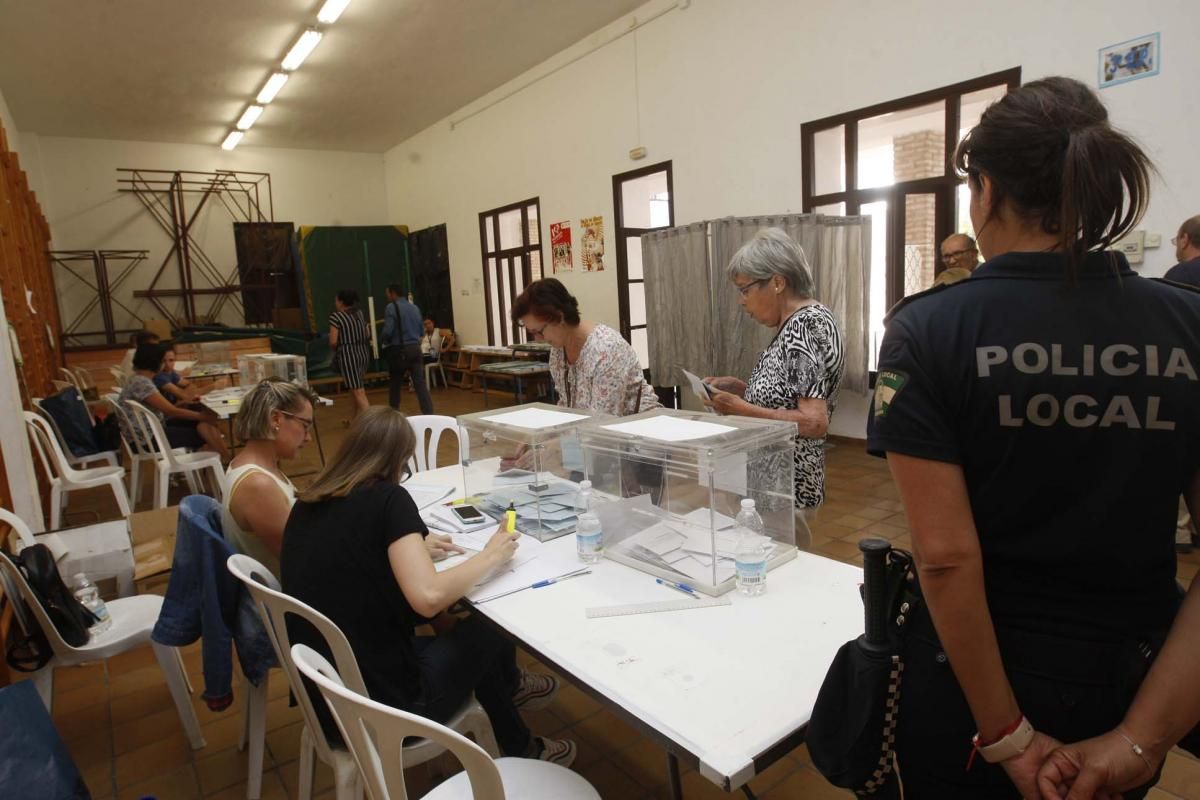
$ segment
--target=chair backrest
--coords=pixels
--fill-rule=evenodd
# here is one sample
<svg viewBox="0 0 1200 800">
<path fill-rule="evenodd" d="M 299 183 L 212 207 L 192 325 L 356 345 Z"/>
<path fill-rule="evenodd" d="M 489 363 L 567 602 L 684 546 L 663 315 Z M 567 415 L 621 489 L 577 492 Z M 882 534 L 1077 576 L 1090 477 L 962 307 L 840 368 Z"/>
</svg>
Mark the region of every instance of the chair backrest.
<svg viewBox="0 0 1200 800">
<path fill-rule="evenodd" d="M 65 381 L 76 388 L 82 393 L 82 386 L 79 382 L 78 376 L 71 370 L 64 367 L 60 367 L 59 370 Z"/>
<path fill-rule="evenodd" d="M 404 779 L 403 744 L 407 737 L 425 738 L 445 748 L 461 762 L 468 775 L 473 797 L 504 800 L 505 795 L 499 771 L 492 759 L 481 747 L 460 734 L 440 724 L 374 701 L 364 694 L 348 689 L 333 666 L 317 652 L 305 645 L 297 644 L 291 648 L 291 660 L 304 675 L 316 684 L 327 703 L 358 766 L 372 800 L 408 800 Z"/>
<path fill-rule="evenodd" d="M 266 567 L 251 557 L 241 554 L 234 554 L 227 561 L 228 570 L 245 585 L 256 605 L 278 659 L 288 678 L 291 691 L 301 708 L 304 719 L 317 749 L 327 762 L 331 762 L 333 750 L 326 737 L 309 694 L 291 657 L 292 647 L 287 628 L 287 619 L 289 614 L 298 616 L 308 621 L 325 640 L 344 679 L 358 692 L 366 694 L 365 684 L 350 645 L 344 634 L 332 620 L 306 604 L 282 592 L 279 582 Z"/>
<path fill-rule="evenodd" d="M 0 587 L 11 604 L 15 616 L 23 631 L 29 634 L 38 623 L 28 614 L 24 603 L 17 602 L 20 592 L 18 586 L 10 576 L 8 571 L 0 570 Z M 34 536 L 24 521 L 14 513 L 0 507 L 0 522 L 9 526 L 16 535 L 21 545 L 16 551 L 37 543 Z"/>
<path fill-rule="evenodd" d="M 76 379 L 77 384 L 82 391 L 94 387 L 94 383 L 88 370 L 82 367 L 76 367 L 71 369 Z"/>
<path fill-rule="evenodd" d="M 135 430 L 140 430 L 146 450 L 157 458 L 167 461 L 171 466 L 175 466 L 177 462 L 161 421 L 157 415 L 148 408 L 137 401 L 128 398 L 124 403 Z M 156 447 L 148 446 L 152 441 Z"/>
<path fill-rule="evenodd" d="M 147 448 L 140 440 L 135 431 L 139 430 L 138 424 L 126 410 L 120 400 L 118 394 L 110 393 L 103 396 L 120 421 L 121 440 L 128 454 L 135 458 L 155 455 L 152 448 Z"/>
<path fill-rule="evenodd" d="M 469 438 L 467 432 L 459 427 L 456 418 L 440 415 L 416 415 L 406 417 L 417 436 L 417 448 L 414 456 L 417 472 L 437 468 L 437 454 L 439 439 L 445 431 L 453 431 L 458 439 L 459 451 L 458 464 L 462 463 L 469 453 Z M 424 445 L 426 432 L 430 433 L 428 448 Z"/>
<path fill-rule="evenodd" d="M 69 463 L 50 425 L 42 415 L 28 410 L 22 412 L 35 449 L 50 481 L 62 480 L 71 481 L 79 480 L 79 474 Z"/>
<path fill-rule="evenodd" d="M 113 366 L 109 368 L 109 370 L 113 377 L 116 385 L 119 388 L 123 388 L 129 376 L 127 372 L 118 366 Z"/>
</svg>

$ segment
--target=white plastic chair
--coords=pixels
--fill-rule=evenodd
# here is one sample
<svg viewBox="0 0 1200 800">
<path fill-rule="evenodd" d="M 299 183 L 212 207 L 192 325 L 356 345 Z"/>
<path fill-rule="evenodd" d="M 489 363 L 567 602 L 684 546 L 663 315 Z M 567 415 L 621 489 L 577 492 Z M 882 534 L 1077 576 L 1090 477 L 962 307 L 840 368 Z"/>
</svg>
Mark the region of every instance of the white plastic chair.
<svg viewBox="0 0 1200 800">
<path fill-rule="evenodd" d="M 462 735 L 440 724 L 380 703 L 347 688 L 332 665 L 315 650 L 299 643 L 291 648 L 292 660 L 303 675 L 315 683 L 328 704 L 357 764 L 372 800 L 408 800 L 404 779 L 404 758 L 409 749 L 402 746 L 407 737 L 421 737 L 446 749 L 462 763 L 464 770 L 440 784 L 424 796 L 424 800 L 504 800 L 507 796 L 524 800 L 600 800 L 600 796 L 586 779 L 567 768 L 542 760 L 510 757 L 496 759 Z"/>
<path fill-rule="evenodd" d="M 158 458 L 156 450 L 142 442 L 140 436 L 136 435 L 131 436 L 126 433 L 141 430 L 122 406 L 118 394 L 107 394 L 102 397 L 109 405 L 111 409 L 123 423 L 120 427 L 124 460 L 129 474 L 129 494 L 131 505 L 136 508 L 141 495 L 140 465 L 146 461 L 156 462 Z M 182 454 L 187 452 L 186 448 L 174 448 L 174 452 Z"/>
<path fill-rule="evenodd" d="M 200 485 L 197 480 L 198 474 L 207 469 L 211 471 L 215 487 L 215 497 L 222 498 L 224 490 L 224 471 L 218 454 L 211 452 L 182 452 L 171 447 L 164 428 L 157 415 L 135 400 L 125 400 L 126 412 L 135 432 L 135 438 L 139 438 L 136 431 L 141 430 L 141 444 L 155 443 L 158 447 L 152 451 L 156 467 L 156 476 L 153 501 L 155 509 L 167 507 L 170 474 L 182 472 L 192 493 L 200 493 Z"/>
<path fill-rule="evenodd" d="M 162 608 L 163 598 L 155 595 L 139 595 L 105 602 L 113 623 L 110 628 L 79 647 L 73 647 L 65 642 L 33 593 L 24 576 L 7 557 L 0 555 L 0 574 L 3 578 L 5 594 L 12 598 L 22 596 L 34 619 L 30 622 L 39 625 L 53 651 L 53 657 L 38 675 L 50 676 L 55 668 L 107 659 L 150 642 L 192 748 L 198 750 L 206 745 L 188 692 L 186 676 L 177 649 L 150 641 L 151 632 Z M 0 507 L 0 521 L 14 528 L 23 542 L 32 543 L 33 538 L 23 520 Z M 52 687 L 50 681 L 34 678 L 47 710 L 52 708 Z M 23 608 L 18 620 L 25 616 Z"/>
<path fill-rule="evenodd" d="M 84 468 L 90 463 L 99 461 L 110 466 L 119 466 L 118 451 L 103 451 L 92 454 L 77 456 L 72 453 L 55 419 L 42 405 L 43 398 L 32 398 L 32 403 L 40 414 L 49 424 L 69 464 L 77 469 Z"/>
<path fill-rule="evenodd" d="M 416 465 L 415 473 L 437 468 L 437 452 L 439 440 L 444 432 L 451 431 L 457 436 L 459 447 L 459 465 L 469 454 L 469 438 L 466 431 L 459 428 L 457 420 L 453 417 L 438 415 L 414 415 L 406 418 L 416 433 L 418 442 L 414 458 Z M 426 431 L 430 433 L 430 439 L 427 451 L 424 443 Z"/>
<path fill-rule="evenodd" d="M 425 378 L 427 387 L 431 388 L 435 385 L 433 378 L 435 374 L 440 375 L 443 387 L 448 387 L 448 382 L 441 359 L 425 364 Z"/>
<path fill-rule="evenodd" d="M 123 481 L 125 470 L 118 466 L 95 467 L 81 470 L 71 467 L 49 424 L 41 415 L 31 411 L 23 411 L 31 441 L 51 485 L 50 502 L 51 519 L 50 530 L 61 528 L 62 518 L 70 491 L 94 488 L 107 485 L 111 487 L 122 515 L 127 518 L 131 512 Z"/>
<path fill-rule="evenodd" d="M 118 366 L 113 366 L 108 368 L 113 377 L 115 385 L 118 389 L 123 388 L 130 375 L 125 370 Z"/>
<path fill-rule="evenodd" d="M 256 604 L 280 663 L 288 678 L 292 693 L 301 707 L 305 723 L 301 739 L 299 797 L 303 800 L 311 798 L 314 755 L 334 769 L 337 800 L 349 800 L 362 797 L 362 787 L 353 757 L 347 750 L 332 746 L 326 738 L 308 692 L 291 657 L 293 650 L 287 628 L 287 615 L 296 615 L 308 621 L 324 638 L 347 681 L 365 695 L 366 689 L 350 644 L 339 627 L 327 617 L 309 606 L 282 592 L 279 583 L 271 573 L 257 561 L 245 555 L 233 555 L 226 561 L 229 571 L 245 584 Z M 473 733 L 482 747 L 493 753 L 498 753 L 493 731 L 485 712 L 472 697 L 447 724 L 456 730 Z M 425 763 L 444 752 L 442 745 L 430 740 L 421 740 L 404 747 L 403 751 L 409 767 Z"/>
</svg>

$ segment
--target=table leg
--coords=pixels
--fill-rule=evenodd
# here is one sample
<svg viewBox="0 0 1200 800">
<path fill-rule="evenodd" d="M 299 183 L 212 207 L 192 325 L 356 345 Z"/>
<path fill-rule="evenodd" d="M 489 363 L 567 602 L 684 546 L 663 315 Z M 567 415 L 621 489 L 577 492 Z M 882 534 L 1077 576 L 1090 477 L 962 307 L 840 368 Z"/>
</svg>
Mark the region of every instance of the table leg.
<svg viewBox="0 0 1200 800">
<path fill-rule="evenodd" d="M 756 796 L 751 789 L 747 783 L 741 787 L 744 793 L 749 800 L 756 800 Z"/>
<path fill-rule="evenodd" d="M 669 796 L 674 800 L 682 800 L 682 790 L 680 778 L 678 758 L 672 753 L 667 752 L 667 763 L 669 790 Z"/>
</svg>

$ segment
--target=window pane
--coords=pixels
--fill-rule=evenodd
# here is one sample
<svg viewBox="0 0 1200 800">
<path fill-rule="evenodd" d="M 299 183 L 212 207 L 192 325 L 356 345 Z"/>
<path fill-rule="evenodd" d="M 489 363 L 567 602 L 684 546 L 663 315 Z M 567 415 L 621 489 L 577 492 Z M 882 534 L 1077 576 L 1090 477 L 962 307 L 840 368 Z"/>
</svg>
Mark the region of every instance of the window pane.
<svg viewBox="0 0 1200 800">
<path fill-rule="evenodd" d="M 892 185 L 897 182 L 945 175 L 946 159 L 944 135 L 945 125 L 945 101 L 939 101 L 932 104 L 882 115 L 861 121 L 858 125 L 858 145 L 857 182 L 858 188 L 869 188 Z"/>
<path fill-rule="evenodd" d="M 836 203 L 814 207 L 812 213 L 836 216 L 845 216 L 845 202 Z"/>
<path fill-rule="evenodd" d="M 537 204 L 531 204 L 527 207 L 528 229 L 528 244 L 540 244 L 539 231 L 540 231 Z"/>
<path fill-rule="evenodd" d="M 846 190 L 845 173 L 845 128 L 843 124 L 836 127 L 817 132 L 813 136 L 814 193 L 818 195 L 842 191 Z"/>
<path fill-rule="evenodd" d="M 642 251 L 640 237 L 634 236 L 625 238 L 626 248 L 628 272 L 628 279 L 633 280 L 639 280 L 643 279 Z"/>
<path fill-rule="evenodd" d="M 936 200 L 933 194 L 913 194 L 905 197 L 904 280 L 904 292 L 905 296 L 926 290 L 931 287 L 935 276 L 937 249 L 935 234 Z"/>
<path fill-rule="evenodd" d="M 621 185 L 622 218 L 624 227 L 641 228 L 664 227 L 669 224 L 669 196 L 667 186 L 667 174 L 665 170 L 653 174 L 623 181 Z"/>
<path fill-rule="evenodd" d="M 970 215 L 970 192 L 967 184 L 963 183 L 958 186 L 956 191 L 957 209 L 957 215 L 956 232 L 963 233 L 974 236 L 973 224 Z"/>
<path fill-rule="evenodd" d="M 877 366 L 878 349 L 884 333 L 884 319 L 887 309 L 887 277 L 886 273 L 888 228 L 888 203 L 883 201 L 861 205 L 861 214 L 871 217 L 871 250 L 869 314 L 870 348 L 868 352 L 869 370 L 875 370 Z"/>
<path fill-rule="evenodd" d="M 509 275 L 510 259 L 503 259 L 500 266 L 501 280 L 500 307 L 501 311 L 497 326 L 502 335 L 500 343 L 509 344 L 508 330 L 510 326 L 508 315 L 512 297 L 512 286 Z"/>
<path fill-rule="evenodd" d="M 500 240 L 499 249 L 503 250 L 520 247 L 524 245 L 521 227 L 521 212 L 519 208 L 499 215 Z"/>
<path fill-rule="evenodd" d="M 490 215 L 484 217 L 484 223 L 486 242 L 486 250 L 488 253 L 493 252 L 496 250 L 494 239 L 494 234 L 493 225 L 494 217 Z"/>
<path fill-rule="evenodd" d="M 628 287 L 629 315 L 630 326 L 641 326 L 646 325 L 646 313 L 644 283 L 640 282 L 629 282 Z"/>
<path fill-rule="evenodd" d="M 640 366 L 643 370 L 648 368 L 648 337 L 646 328 L 640 328 L 636 329 L 632 329 L 630 333 L 631 344 L 638 356 Z"/>
<path fill-rule="evenodd" d="M 983 113 L 989 105 L 1004 96 L 1007 92 L 1007 85 L 994 86 L 978 91 L 962 95 L 960 101 L 960 120 L 958 141 L 962 140 L 971 129 L 978 124 Z"/>
<path fill-rule="evenodd" d="M 531 250 L 528 254 L 531 267 L 531 279 L 535 281 L 542 279 L 542 267 L 540 250 Z"/>
<path fill-rule="evenodd" d="M 501 319 L 499 299 L 499 272 L 497 268 L 497 260 L 493 258 L 487 258 L 489 283 L 488 288 L 488 301 L 491 308 L 492 323 L 489 329 L 489 343 L 494 344 L 499 341 L 498 330 L 498 324 Z"/>
</svg>

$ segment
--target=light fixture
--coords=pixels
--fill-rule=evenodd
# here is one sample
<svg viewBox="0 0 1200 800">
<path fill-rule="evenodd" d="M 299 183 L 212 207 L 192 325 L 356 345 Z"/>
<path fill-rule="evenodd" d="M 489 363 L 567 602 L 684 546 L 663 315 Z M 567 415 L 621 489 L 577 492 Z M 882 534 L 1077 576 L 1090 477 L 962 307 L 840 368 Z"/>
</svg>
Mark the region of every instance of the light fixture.
<svg viewBox="0 0 1200 800">
<path fill-rule="evenodd" d="M 249 105 L 235 126 L 242 131 L 248 130 L 254 124 L 264 111 L 263 106 L 257 105 Z"/>
<path fill-rule="evenodd" d="M 233 150 L 243 138 L 244 132 L 239 130 L 235 130 L 230 132 L 222 143 L 221 148 L 228 151 Z"/>
<path fill-rule="evenodd" d="M 284 70 L 291 71 L 297 70 L 315 48 L 323 36 L 321 32 L 315 29 L 307 29 L 292 47 L 283 60 L 281 65 Z"/>
<path fill-rule="evenodd" d="M 256 97 L 257 103 L 264 105 L 272 102 L 289 78 L 289 74 L 282 72 L 277 72 L 270 77 Z"/>
<path fill-rule="evenodd" d="M 350 0 L 326 0 L 318 14 L 318 21 L 323 24 L 329 25 L 334 23 L 338 19 L 349 4 Z"/>
</svg>

